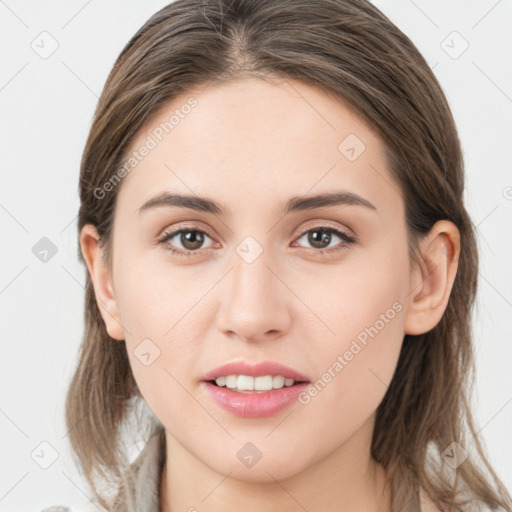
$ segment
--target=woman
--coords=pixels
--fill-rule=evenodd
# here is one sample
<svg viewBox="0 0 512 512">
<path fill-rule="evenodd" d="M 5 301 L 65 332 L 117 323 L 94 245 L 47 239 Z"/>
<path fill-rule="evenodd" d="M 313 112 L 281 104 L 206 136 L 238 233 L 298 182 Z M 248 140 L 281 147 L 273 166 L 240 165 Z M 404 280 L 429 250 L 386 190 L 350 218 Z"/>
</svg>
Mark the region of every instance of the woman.
<svg viewBox="0 0 512 512">
<path fill-rule="evenodd" d="M 474 229 L 463 202 L 464 172 L 460 145 L 451 112 L 437 80 L 413 43 L 374 6 L 363 0 L 247 0 L 200 2 L 178 0 L 153 15 L 124 48 L 107 80 L 84 151 L 80 174 L 79 256 L 87 267 L 84 342 L 67 398 L 67 419 L 73 451 L 99 503 L 110 511 L 333 510 L 355 511 L 512 510 L 510 496 L 485 457 L 466 397 L 474 365 L 470 333 L 471 313 L 476 291 L 478 261 Z M 140 421 L 128 431 L 145 434 L 146 447 L 130 466 L 127 422 L 135 417 Z M 137 417 L 138 404 L 151 414 Z M 99 488 L 110 482 L 113 496 Z"/>
</svg>

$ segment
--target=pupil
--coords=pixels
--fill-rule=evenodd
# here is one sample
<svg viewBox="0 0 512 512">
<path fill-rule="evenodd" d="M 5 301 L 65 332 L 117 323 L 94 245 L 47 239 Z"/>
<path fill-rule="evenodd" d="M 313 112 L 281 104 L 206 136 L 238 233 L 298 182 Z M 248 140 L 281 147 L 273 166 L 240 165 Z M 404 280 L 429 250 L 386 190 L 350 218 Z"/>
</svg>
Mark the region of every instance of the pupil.
<svg viewBox="0 0 512 512">
<path fill-rule="evenodd" d="M 202 244 L 204 240 L 203 234 L 197 231 L 189 231 L 187 232 L 183 232 L 181 237 L 181 241 L 184 247 L 192 250 L 199 248 Z"/>
<path fill-rule="evenodd" d="M 309 241 L 313 246 L 317 248 L 321 248 L 323 243 L 329 245 L 331 236 L 331 233 L 329 233 L 324 231 L 320 231 L 316 230 L 318 231 L 311 231 L 309 237 Z"/>
</svg>

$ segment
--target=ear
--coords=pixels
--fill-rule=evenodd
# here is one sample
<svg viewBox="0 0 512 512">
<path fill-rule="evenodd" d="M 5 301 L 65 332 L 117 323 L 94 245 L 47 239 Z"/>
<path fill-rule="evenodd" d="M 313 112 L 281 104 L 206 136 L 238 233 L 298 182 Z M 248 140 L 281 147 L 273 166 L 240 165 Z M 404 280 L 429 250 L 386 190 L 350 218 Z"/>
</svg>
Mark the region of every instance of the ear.
<svg viewBox="0 0 512 512">
<path fill-rule="evenodd" d="M 446 309 L 457 271 L 460 251 L 460 234 L 458 228 L 451 222 L 444 219 L 434 224 L 431 230 L 420 242 L 421 256 L 419 264 L 414 265 L 411 271 L 411 287 L 408 296 L 407 311 L 405 321 L 405 334 L 417 335 L 425 333 L 434 328 L 440 321 Z"/>
<path fill-rule="evenodd" d="M 80 244 L 82 253 L 87 265 L 88 270 L 92 280 L 96 299 L 100 312 L 105 323 L 108 334 L 113 338 L 119 340 L 124 340 L 125 336 L 121 323 L 117 302 L 114 293 L 111 276 L 101 256 L 102 250 L 99 246 L 99 236 L 94 225 L 88 224 L 82 228 L 80 235 Z"/>
</svg>

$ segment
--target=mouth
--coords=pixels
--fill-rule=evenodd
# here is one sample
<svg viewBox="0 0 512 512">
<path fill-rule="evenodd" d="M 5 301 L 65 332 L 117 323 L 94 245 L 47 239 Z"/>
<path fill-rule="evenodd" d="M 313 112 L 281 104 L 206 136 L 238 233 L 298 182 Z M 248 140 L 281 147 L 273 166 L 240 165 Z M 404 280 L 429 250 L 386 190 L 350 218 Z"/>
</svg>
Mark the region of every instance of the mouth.
<svg viewBox="0 0 512 512">
<path fill-rule="evenodd" d="M 293 386 L 298 384 L 309 383 L 310 379 L 301 373 L 289 367 L 274 361 L 265 361 L 255 364 L 251 364 L 242 360 L 237 360 L 220 366 L 214 369 L 202 377 L 202 381 L 207 382 L 215 386 L 241 392 L 267 392 Z"/>
</svg>

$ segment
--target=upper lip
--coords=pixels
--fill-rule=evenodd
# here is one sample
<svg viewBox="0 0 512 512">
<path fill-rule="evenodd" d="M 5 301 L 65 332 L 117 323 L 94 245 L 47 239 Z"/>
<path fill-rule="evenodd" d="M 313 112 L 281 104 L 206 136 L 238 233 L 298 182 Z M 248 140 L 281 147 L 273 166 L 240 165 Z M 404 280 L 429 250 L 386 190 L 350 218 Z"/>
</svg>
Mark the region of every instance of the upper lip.
<svg viewBox="0 0 512 512">
<path fill-rule="evenodd" d="M 201 380 L 206 381 L 214 380 L 218 377 L 232 375 L 244 375 L 256 377 L 270 375 L 274 376 L 278 375 L 298 381 L 304 381 L 309 382 L 308 377 L 298 372 L 293 369 L 274 361 L 265 361 L 254 364 L 250 364 L 244 361 L 234 361 L 215 368 L 203 376 Z"/>
</svg>

